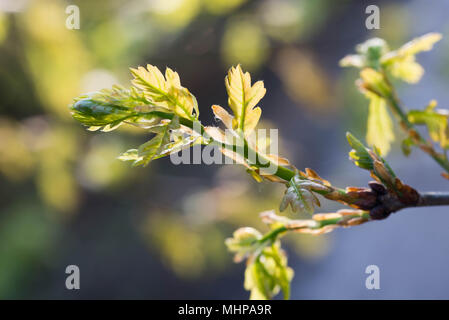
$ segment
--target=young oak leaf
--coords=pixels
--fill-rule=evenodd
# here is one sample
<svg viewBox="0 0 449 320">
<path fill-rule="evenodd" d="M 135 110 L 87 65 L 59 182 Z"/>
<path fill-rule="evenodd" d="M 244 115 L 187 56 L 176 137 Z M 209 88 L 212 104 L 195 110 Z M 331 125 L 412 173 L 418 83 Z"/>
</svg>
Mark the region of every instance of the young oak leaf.
<svg viewBox="0 0 449 320">
<path fill-rule="evenodd" d="M 165 73 L 165 77 L 157 67 L 148 64 L 146 68 L 140 66 L 136 69 L 131 67 L 131 72 L 134 77 L 132 81 L 133 85 L 144 92 L 146 98 L 155 104 L 165 108 L 173 112 L 181 117 L 193 120 L 197 118 L 199 114 L 198 105 L 195 97 L 186 88 L 182 87 L 178 73 L 167 67 Z"/>
<path fill-rule="evenodd" d="M 367 96 L 370 100 L 367 127 L 366 142 L 371 146 L 376 146 L 380 151 L 381 155 L 385 155 L 390 151 L 391 144 L 394 140 L 393 126 L 392 121 L 388 113 L 385 100 L 377 95 L 367 92 Z"/>
<path fill-rule="evenodd" d="M 234 117 L 229 114 L 225 109 L 218 105 L 213 105 L 212 108 L 212 110 L 216 118 L 223 122 L 223 123 L 227 129 L 231 130 L 233 129 L 232 126 L 234 118 Z"/>
<path fill-rule="evenodd" d="M 289 204 L 294 212 L 305 213 L 309 215 L 313 214 L 315 206 L 320 206 L 320 203 L 318 199 L 315 195 L 312 190 L 318 190 L 327 191 L 328 187 L 321 183 L 302 178 L 298 175 L 297 175 L 291 179 L 288 185 L 287 189 L 283 198 L 280 205 L 280 212 L 284 211 Z"/>
<path fill-rule="evenodd" d="M 351 133 L 347 132 L 346 136 L 349 144 L 353 148 L 349 153 L 350 158 L 355 164 L 355 165 L 363 169 L 369 170 L 373 170 L 373 159 L 372 159 L 368 149 L 357 139 Z"/>
<path fill-rule="evenodd" d="M 242 141 L 240 136 L 237 132 L 232 129 L 232 123 L 234 118 L 224 109 L 220 106 L 216 105 L 213 105 L 212 108 L 214 114 L 217 118 L 223 122 L 227 129 L 224 133 L 219 127 L 210 127 L 208 126 L 204 128 L 205 132 L 217 142 L 222 144 L 235 145 L 239 145 L 238 141 Z M 247 172 L 258 182 L 261 182 L 263 180 L 262 176 L 262 172 L 256 167 L 250 166 L 243 156 L 235 152 L 224 147 L 220 147 L 219 149 L 222 154 L 231 159 L 236 163 L 244 166 L 247 168 Z M 243 141 L 241 145 L 243 151 Z M 271 175 L 266 177 L 270 179 Z"/>
<path fill-rule="evenodd" d="M 270 299 L 281 290 L 283 291 L 284 299 L 288 299 L 290 294 L 290 282 L 293 277 L 293 270 L 287 266 L 287 258 L 284 251 L 280 247 L 279 240 L 274 243 L 266 241 L 262 241 L 262 234 L 254 228 L 247 227 L 237 229 L 233 234 L 233 237 L 226 239 L 225 243 L 229 251 L 235 253 L 234 260 L 237 263 L 247 259 L 247 265 L 244 284 L 245 289 L 251 292 L 250 299 Z"/>
<path fill-rule="evenodd" d="M 413 110 L 409 111 L 407 116 L 409 121 L 415 124 L 422 125 L 426 125 L 430 136 L 432 140 L 440 144 L 441 147 L 445 149 L 449 148 L 449 132 L 448 125 L 449 111 L 440 109 L 435 109 L 436 105 L 437 105 L 436 101 L 432 101 L 426 108 L 425 110 Z"/>
<path fill-rule="evenodd" d="M 442 39 L 442 35 L 439 33 L 429 33 L 414 39 L 405 44 L 395 51 L 391 51 L 382 57 L 382 63 L 386 64 L 390 63 L 396 59 L 404 57 L 408 55 L 415 55 L 420 52 L 425 51 L 430 51 L 433 47 L 434 44 Z"/>
<path fill-rule="evenodd" d="M 83 95 L 75 99 L 75 102 L 70 106 L 72 117 L 88 127 L 90 131 L 95 131 L 100 129 L 103 131 L 109 131 L 113 130 L 119 126 L 125 121 L 129 123 L 139 125 L 143 123 L 147 125 L 153 125 L 160 120 L 158 117 L 149 115 L 143 112 L 155 109 L 146 98 L 133 87 L 129 90 L 115 84 L 111 89 L 103 89 L 99 91 Z"/>
<path fill-rule="evenodd" d="M 262 234 L 257 230 L 253 228 L 249 227 L 243 227 L 238 229 L 233 233 L 233 237 L 225 239 L 225 243 L 229 251 L 235 253 L 234 262 L 238 263 L 242 261 L 246 258 L 253 254 L 258 253 L 258 248 L 261 244 L 257 241 L 262 238 Z"/>
<path fill-rule="evenodd" d="M 157 133 L 152 139 L 141 145 L 140 145 L 138 149 L 130 149 L 117 158 L 123 161 L 134 161 L 132 165 L 136 166 L 141 165 L 145 166 L 151 161 L 165 156 L 180 149 L 174 149 L 179 146 L 179 141 L 176 141 L 178 145 L 174 145 L 171 141 L 171 132 L 174 130 L 179 129 L 179 118 L 175 115 L 171 121 L 152 128 L 152 132 Z M 189 140 L 187 142 L 183 141 L 189 145 L 193 142 Z"/>
<path fill-rule="evenodd" d="M 382 55 L 389 51 L 388 46 L 384 39 L 377 38 L 372 38 L 356 46 L 356 50 L 357 54 L 348 55 L 341 59 L 339 63 L 341 67 L 353 67 L 360 68 L 368 67 L 378 69 L 380 65 L 380 59 Z"/>
<path fill-rule="evenodd" d="M 392 90 L 390 86 L 382 73 L 371 68 L 365 68 L 360 71 L 360 76 L 361 80 L 358 84 L 361 91 L 365 93 L 368 92 L 385 98 L 391 96 Z"/>
<path fill-rule="evenodd" d="M 233 120 L 233 128 L 243 131 L 245 135 L 250 133 L 256 127 L 261 115 L 261 109 L 255 105 L 262 99 L 266 92 L 266 90 L 262 81 L 258 81 L 253 85 L 251 85 L 251 77 L 248 72 L 244 73 L 239 65 L 236 67 L 231 67 L 225 79 L 225 83 L 228 95 L 228 103 L 235 116 Z"/>
<path fill-rule="evenodd" d="M 442 38 L 441 34 L 437 33 L 428 33 L 409 42 L 398 49 L 393 51 L 389 50 L 388 46 L 383 39 L 376 38 L 370 39 L 361 44 L 356 47 L 357 54 L 348 55 L 340 61 L 340 66 L 345 67 L 352 66 L 360 69 L 367 68 L 372 68 L 376 70 L 384 69 L 388 71 L 394 76 L 410 83 L 415 83 L 420 80 L 424 72 L 424 70 L 421 65 L 417 63 L 415 57 L 417 53 L 431 50 L 434 44 Z"/>
<path fill-rule="evenodd" d="M 251 292 L 250 295 L 250 300 L 263 300 L 270 299 L 282 290 L 285 301 L 288 300 L 290 296 L 290 283 L 294 274 L 293 270 L 287 265 L 287 257 L 285 253 L 280 247 L 279 242 L 275 242 L 270 246 L 264 248 L 258 257 L 248 264 L 245 273 L 245 278 L 244 285 L 245 289 Z"/>
<path fill-rule="evenodd" d="M 351 133 L 347 132 L 346 136 L 348 141 L 350 145 L 353 149 L 349 152 L 349 156 L 358 167 L 365 169 L 370 171 L 372 177 L 381 183 L 390 190 L 396 191 L 396 184 L 398 179 L 393 171 L 389 165 L 382 157 L 378 149 L 374 148 L 371 150 L 365 147 L 358 139 L 354 137 Z"/>
<path fill-rule="evenodd" d="M 424 73 L 424 70 L 420 64 L 416 62 L 415 57 L 416 54 L 423 51 L 428 51 L 432 49 L 433 45 L 441 39 L 442 35 L 438 33 L 428 33 L 407 43 L 398 49 L 387 53 L 381 58 L 381 64 L 394 76 L 410 83 L 417 83 L 421 78 Z"/>
</svg>

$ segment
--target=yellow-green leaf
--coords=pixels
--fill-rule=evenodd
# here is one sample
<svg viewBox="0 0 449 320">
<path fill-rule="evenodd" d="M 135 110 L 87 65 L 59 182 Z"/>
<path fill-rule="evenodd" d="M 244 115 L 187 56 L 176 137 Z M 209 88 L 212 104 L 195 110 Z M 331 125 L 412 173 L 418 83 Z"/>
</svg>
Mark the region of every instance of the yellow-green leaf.
<svg viewBox="0 0 449 320">
<path fill-rule="evenodd" d="M 123 161 L 133 161 L 134 166 L 142 165 L 146 166 L 151 161 L 168 155 L 168 154 L 178 151 L 185 146 L 193 143 L 196 138 L 191 136 L 185 139 L 179 139 L 179 137 L 175 137 L 175 141 L 171 141 L 172 132 L 180 128 L 179 118 L 175 115 L 169 123 L 162 123 L 159 125 L 151 128 L 152 132 L 157 133 L 154 137 L 145 143 L 140 145 L 138 149 L 131 149 L 119 156 L 119 159 Z"/>
<path fill-rule="evenodd" d="M 218 105 L 213 105 L 212 108 L 214 114 L 216 118 L 217 118 L 223 122 L 227 129 L 232 129 L 233 118 L 225 109 Z"/>
<path fill-rule="evenodd" d="M 387 97 L 391 95 L 391 88 L 385 79 L 384 75 L 382 73 L 375 70 L 371 68 L 365 68 L 360 71 L 360 76 L 362 80 L 362 88 L 374 94 L 378 95 L 382 97 Z"/>
<path fill-rule="evenodd" d="M 369 94 L 368 96 L 370 100 L 367 128 L 366 141 L 371 146 L 376 146 L 380 151 L 381 155 L 385 155 L 389 152 L 391 144 L 394 140 L 393 126 L 392 121 L 388 113 L 386 105 L 386 101 L 382 98 L 378 96 L 373 94 Z"/>
<path fill-rule="evenodd" d="M 240 262 L 256 251 L 261 244 L 257 241 L 262 238 L 262 234 L 257 230 L 253 228 L 249 227 L 238 228 L 233 234 L 234 237 L 225 239 L 225 243 L 229 251 L 235 253 L 234 260 L 236 263 Z"/>
<path fill-rule="evenodd" d="M 392 75 L 405 81 L 409 83 L 416 83 L 420 80 L 424 73 L 424 69 L 420 64 L 415 61 L 415 56 L 410 55 L 403 58 L 399 59 L 392 64 L 389 69 Z"/>
<path fill-rule="evenodd" d="M 262 99 L 266 92 L 266 90 L 262 81 L 258 81 L 253 85 L 251 85 L 251 77 L 248 72 L 244 73 L 239 64 L 237 67 L 233 67 L 229 70 L 228 75 L 225 79 L 225 83 L 229 98 L 228 99 L 229 105 L 235 116 L 233 123 L 233 128 L 241 130 L 246 134 L 249 134 L 256 126 L 259 120 L 261 113 L 261 109 L 255 105 Z"/>
<path fill-rule="evenodd" d="M 184 118 L 195 120 L 199 114 L 198 105 L 194 96 L 185 88 L 181 86 L 179 75 L 169 68 L 166 68 L 165 77 L 157 67 L 148 64 L 146 68 L 140 66 L 137 69 L 131 68 L 131 72 L 135 78 L 132 81 L 134 86 L 143 91 L 147 99 L 157 105 L 165 108 Z M 195 110 L 195 116 L 193 113 Z"/>
<path fill-rule="evenodd" d="M 417 83 L 421 78 L 424 73 L 424 70 L 420 64 L 415 61 L 415 55 L 420 52 L 424 51 L 428 51 L 432 49 L 433 45 L 441 39 L 442 35 L 438 33 L 429 33 L 417 38 L 416 38 L 394 51 L 389 52 L 382 56 L 381 63 L 392 75 L 405 81 L 411 83 Z"/>
<path fill-rule="evenodd" d="M 342 67 L 353 67 L 360 68 L 364 67 L 364 60 L 362 55 L 355 54 L 351 54 L 346 56 L 339 61 L 339 65 Z"/>
<path fill-rule="evenodd" d="M 289 204 L 294 212 L 304 213 L 308 215 L 312 215 L 315 209 L 315 206 L 320 206 L 320 203 L 318 199 L 315 195 L 312 190 L 320 190 L 325 191 L 327 190 L 327 186 L 321 184 L 307 179 L 302 179 L 297 175 L 291 179 L 288 185 L 283 198 L 280 205 L 280 211 L 284 211 Z"/>
<path fill-rule="evenodd" d="M 293 277 L 293 270 L 287 266 L 287 258 L 284 252 L 280 247 L 279 241 L 265 248 L 264 248 L 260 255 L 255 259 L 249 263 L 245 271 L 245 278 L 244 285 L 245 289 L 251 292 L 250 297 L 251 300 L 257 300 L 270 299 L 282 290 L 285 299 L 289 299 L 290 293 L 290 282 Z"/>
<path fill-rule="evenodd" d="M 442 36 L 440 33 L 429 33 L 414 39 L 405 44 L 398 49 L 387 54 L 382 59 L 382 63 L 387 63 L 391 60 L 409 55 L 415 55 L 420 52 L 424 51 L 428 51 L 432 49 L 434 44 L 440 40 L 441 40 Z"/>
<path fill-rule="evenodd" d="M 449 113 L 447 110 L 443 110 L 435 109 L 436 105 L 436 102 L 431 102 L 428 107 L 424 110 L 413 110 L 409 111 L 408 116 L 409 121 L 415 124 L 422 124 L 426 125 L 430 136 L 432 140 L 439 143 L 442 148 L 449 148 L 449 140 L 448 123 Z"/>
</svg>

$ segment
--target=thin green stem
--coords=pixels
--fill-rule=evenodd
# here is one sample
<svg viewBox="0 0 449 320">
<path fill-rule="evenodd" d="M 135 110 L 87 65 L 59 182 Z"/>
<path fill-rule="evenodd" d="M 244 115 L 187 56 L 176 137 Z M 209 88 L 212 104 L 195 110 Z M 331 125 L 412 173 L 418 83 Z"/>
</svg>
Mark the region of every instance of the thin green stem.
<svg viewBox="0 0 449 320">
<path fill-rule="evenodd" d="M 332 217 L 327 219 L 319 220 L 313 220 L 314 224 L 313 226 L 309 225 L 302 225 L 298 227 L 291 227 L 287 225 L 283 225 L 273 229 L 266 233 L 262 238 L 258 240 L 260 244 L 268 241 L 272 244 L 279 237 L 285 234 L 290 231 L 295 231 L 301 229 L 320 229 L 326 226 L 331 225 L 344 225 L 344 222 L 349 220 L 351 218 L 362 218 L 369 222 L 371 219 L 368 211 L 361 214 L 355 214 L 350 216 L 336 217 Z"/>
<path fill-rule="evenodd" d="M 276 228 L 267 233 L 260 239 L 258 241 L 261 243 L 268 241 L 274 242 L 277 237 L 281 234 L 289 230 L 286 226 L 283 226 Z"/>
<path fill-rule="evenodd" d="M 445 171 L 449 173 L 449 162 L 444 155 L 437 152 L 432 148 L 430 148 L 427 142 L 419 133 L 416 128 L 414 124 L 409 121 L 407 115 L 403 110 L 401 106 L 400 102 L 395 93 L 392 86 L 389 82 L 385 74 L 384 76 L 391 88 L 392 92 L 389 96 L 385 97 L 389 104 L 393 112 L 400 120 L 404 127 L 400 126 L 403 128 L 407 135 L 410 135 L 410 130 L 413 130 L 413 137 L 418 143 L 422 150 L 430 155 Z"/>
</svg>

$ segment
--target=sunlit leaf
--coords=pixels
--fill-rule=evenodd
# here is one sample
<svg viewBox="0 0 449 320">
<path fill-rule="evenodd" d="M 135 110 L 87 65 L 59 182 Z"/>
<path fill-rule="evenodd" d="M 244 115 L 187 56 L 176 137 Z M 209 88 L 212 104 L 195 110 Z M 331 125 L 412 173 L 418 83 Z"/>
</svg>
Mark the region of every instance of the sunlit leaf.
<svg viewBox="0 0 449 320">
<path fill-rule="evenodd" d="M 318 190 L 327 190 L 326 186 L 316 182 L 301 178 L 299 175 L 296 175 L 290 182 L 280 205 L 280 211 L 284 211 L 289 204 L 294 212 L 305 213 L 309 215 L 313 214 L 315 206 L 320 206 L 320 202 L 311 189 Z"/>
<path fill-rule="evenodd" d="M 262 238 L 262 234 L 257 230 L 253 228 L 249 227 L 238 228 L 233 234 L 233 237 L 226 239 L 225 243 L 229 251 L 235 253 L 234 262 L 240 262 L 251 254 L 255 253 L 259 245 L 258 240 Z"/>
<path fill-rule="evenodd" d="M 424 73 L 424 69 L 420 64 L 415 61 L 415 56 L 409 55 L 401 59 L 399 59 L 390 65 L 389 69 L 392 75 L 405 81 L 409 83 L 417 83 L 421 78 Z"/>
<path fill-rule="evenodd" d="M 346 136 L 350 145 L 353 149 L 349 153 L 350 158 L 352 159 L 357 166 L 363 169 L 370 170 L 372 177 L 378 180 L 388 188 L 395 189 L 396 180 L 396 175 L 388 164 L 385 160 L 380 154 L 379 150 L 375 147 L 371 150 L 364 146 L 358 139 L 354 137 L 351 133 L 347 132 Z"/>
<path fill-rule="evenodd" d="M 225 109 L 218 105 L 213 105 L 212 108 L 214 114 L 216 118 L 217 118 L 223 122 L 227 129 L 232 129 L 233 118 Z"/>
<path fill-rule="evenodd" d="M 100 91 L 81 96 L 76 99 L 74 104 L 70 106 L 72 117 L 88 127 L 92 131 L 100 129 L 104 131 L 111 131 L 119 126 L 125 121 L 144 126 L 150 126 L 155 124 L 161 119 L 145 112 L 155 109 L 145 97 L 134 88 L 129 90 L 119 86 L 113 86 L 113 89 L 104 89 Z"/>
<path fill-rule="evenodd" d="M 352 159 L 357 166 L 363 169 L 372 170 L 373 168 L 373 160 L 370 155 L 368 151 L 369 151 L 361 142 L 350 133 L 348 132 L 346 135 L 348 141 L 352 149 L 349 153 L 350 158 Z"/>
<path fill-rule="evenodd" d="M 344 58 L 340 60 L 340 66 L 345 67 L 350 67 L 363 68 L 367 67 L 377 69 L 380 67 L 380 60 L 383 54 L 388 53 L 388 46 L 384 40 L 379 38 L 372 38 L 356 46 L 356 50 L 358 54 L 354 54 L 345 56 Z"/>
<path fill-rule="evenodd" d="M 392 95 L 391 88 L 382 73 L 375 70 L 371 68 L 365 68 L 360 71 L 360 76 L 362 80 L 362 88 L 370 92 L 378 95 L 382 97 L 388 97 Z"/>
<path fill-rule="evenodd" d="M 364 60 L 362 56 L 361 55 L 353 54 L 352 55 L 348 55 L 343 58 L 339 61 L 339 65 L 342 67 L 353 67 L 360 68 L 364 67 Z"/>
<path fill-rule="evenodd" d="M 432 103 L 424 110 L 413 110 L 409 111 L 408 116 L 409 121 L 415 124 L 426 125 L 428 130 L 429 134 L 433 141 L 438 142 L 442 148 L 449 148 L 449 142 L 448 121 L 449 113 L 445 110 L 435 109 L 437 103 Z"/>
<path fill-rule="evenodd" d="M 222 143 L 226 143 L 227 138 L 224 132 L 220 128 L 211 126 L 205 126 L 204 129 L 205 133 L 217 142 Z"/>
<path fill-rule="evenodd" d="M 285 299 L 289 299 L 290 293 L 290 282 L 293 277 L 293 270 L 287 266 L 287 257 L 280 247 L 280 243 L 274 243 L 274 244 L 263 249 L 262 253 L 252 262 L 247 267 L 245 271 L 245 278 L 244 285 L 245 289 L 251 292 L 250 297 L 251 300 L 261 300 L 270 299 L 282 290 Z"/>
<path fill-rule="evenodd" d="M 119 159 L 125 161 L 134 161 L 132 165 L 142 165 L 146 166 L 150 161 L 160 158 L 176 151 L 179 151 L 171 140 L 171 132 L 179 128 L 179 117 L 174 117 L 170 122 L 161 124 L 160 126 L 154 127 L 153 126 L 152 131 L 157 134 L 152 139 L 141 145 L 140 145 L 138 149 L 131 149 L 119 156 Z M 193 141 L 189 140 L 187 144 L 189 145 Z"/>
<path fill-rule="evenodd" d="M 391 144 L 394 140 L 393 126 L 392 121 L 388 113 L 385 100 L 377 95 L 369 94 L 368 96 L 370 100 L 368 119 L 367 126 L 367 131 L 366 140 L 369 145 L 377 147 L 382 155 L 385 155 L 389 152 Z"/>
<path fill-rule="evenodd" d="M 413 40 L 407 43 L 398 49 L 391 52 L 383 39 L 375 38 L 370 39 L 360 44 L 356 48 L 357 54 L 349 55 L 345 57 L 340 61 L 340 65 L 344 67 L 350 66 L 360 68 L 372 68 L 376 70 L 385 69 L 390 72 L 393 76 L 410 83 L 415 83 L 420 80 L 424 72 L 422 66 L 416 62 L 415 57 L 417 53 L 431 50 L 434 44 L 442 38 L 442 35 L 438 33 L 429 33 Z"/>
<path fill-rule="evenodd" d="M 244 73 L 239 64 L 237 67 L 233 67 L 229 70 L 228 75 L 225 80 L 226 87 L 229 97 L 228 102 L 230 107 L 234 113 L 235 117 L 233 121 L 233 128 L 243 131 L 245 134 L 249 134 L 256 126 L 259 120 L 261 113 L 261 109 L 255 105 L 262 99 L 266 92 L 262 81 L 258 81 L 253 85 L 251 85 L 251 78 L 248 72 Z"/>
<path fill-rule="evenodd" d="M 405 44 L 397 50 L 390 52 L 386 56 L 382 58 L 382 63 L 387 64 L 395 60 L 395 59 L 402 58 L 408 55 L 415 55 L 420 52 L 424 51 L 428 51 L 432 49 L 434 44 L 440 40 L 441 40 L 442 36 L 440 33 L 429 33 L 414 39 L 409 42 Z"/>
<path fill-rule="evenodd" d="M 165 77 L 157 67 L 148 64 L 146 68 L 142 67 L 138 67 L 137 69 L 131 68 L 131 72 L 135 78 L 131 82 L 143 92 L 148 100 L 157 105 L 165 108 L 177 114 L 178 116 L 189 119 L 194 119 L 199 116 L 198 105 L 196 99 L 187 89 L 181 86 L 179 75 L 169 68 L 166 68 Z"/>
<path fill-rule="evenodd" d="M 419 81 L 424 73 L 422 66 L 415 61 L 415 55 L 420 52 L 424 51 L 428 51 L 432 49 L 433 45 L 441 39 L 442 35 L 438 33 L 429 33 L 413 40 L 407 43 L 398 49 L 390 52 L 384 55 L 381 60 L 382 65 L 393 74 L 392 75 L 405 81 L 411 83 L 415 83 Z"/>
<path fill-rule="evenodd" d="M 125 152 L 121 154 L 118 158 L 119 160 L 124 161 L 137 161 L 141 160 L 141 157 L 139 155 L 139 151 L 136 149 L 130 149 Z"/>
</svg>

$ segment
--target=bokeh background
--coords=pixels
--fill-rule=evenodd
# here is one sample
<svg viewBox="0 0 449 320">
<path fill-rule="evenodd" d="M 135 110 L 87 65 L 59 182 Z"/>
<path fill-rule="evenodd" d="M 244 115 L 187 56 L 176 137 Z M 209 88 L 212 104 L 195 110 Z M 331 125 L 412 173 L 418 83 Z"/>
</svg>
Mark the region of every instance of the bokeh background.
<svg viewBox="0 0 449 320">
<path fill-rule="evenodd" d="M 393 48 L 414 37 L 434 30 L 446 36 L 432 52 L 421 54 L 418 58 L 427 71 L 419 84 L 412 86 L 400 85 L 399 93 L 409 108 L 421 108 L 432 98 L 437 99 L 442 107 L 449 105 L 449 19 L 449 2 L 442 0 L 425 1 L 293 0 L 116 0 L 112 1 L 0 0 L 0 298 L 115 299 L 246 299 L 249 293 L 243 290 L 243 264 L 234 264 L 222 241 L 239 226 L 253 226 L 265 231 L 258 218 L 258 212 L 278 207 L 284 188 L 268 183 L 256 184 L 239 166 L 172 165 L 169 158 L 156 161 L 146 168 L 134 168 L 115 159 L 118 154 L 145 141 L 146 132 L 124 127 L 111 133 L 89 132 L 71 118 L 67 107 L 75 96 L 115 84 L 129 85 L 129 67 L 150 63 L 162 68 L 169 66 L 179 72 L 183 83 L 199 100 L 202 122 L 215 123 L 210 111 L 211 104 L 227 105 L 223 79 L 229 66 L 239 63 L 257 79 L 263 79 L 268 91 L 261 103 L 265 127 L 278 128 L 282 140 L 280 152 L 299 168 L 311 167 L 336 185 L 365 185 L 369 176 L 349 163 L 344 133 L 348 130 L 363 138 L 366 126 L 367 102 L 354 87 L 357 71 L 338 68 L 338 61 L 358 43 L 374 35 L 386 38 Z M 449 298 L 449 209 L 442 207 L 404 210 L 385 221 L 372 223 L 322 236 L 290 235 L 283 241 L 295 274 L 292 286 L 292 299 L 363 298 Z M 400 153 L 398 141 L 388 159 L 402 180 L 421 190 L 448 190 L 447 182 L 440 178 L 438 166 L 416 149 L 408 160 Z M 65 267 L 72 263 L 81 269 L 81 290 L 68 291 L 65 287 Z M 365 7 L 376 3 L 381 9 L 381 30 L 365 29 Z M 80 7 L 81 29 L 67 30 L 65 9 L 71 3 Z M 379 265 L 381 290 L 367 290 L 365 268 L 371 264 Z M 338 209 L 335 204 L 323 200 L 323 212 Z"/>
</svg>

